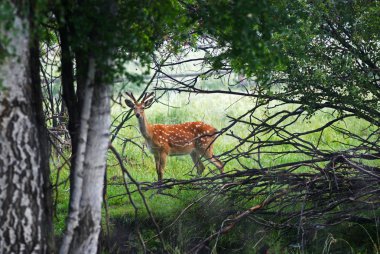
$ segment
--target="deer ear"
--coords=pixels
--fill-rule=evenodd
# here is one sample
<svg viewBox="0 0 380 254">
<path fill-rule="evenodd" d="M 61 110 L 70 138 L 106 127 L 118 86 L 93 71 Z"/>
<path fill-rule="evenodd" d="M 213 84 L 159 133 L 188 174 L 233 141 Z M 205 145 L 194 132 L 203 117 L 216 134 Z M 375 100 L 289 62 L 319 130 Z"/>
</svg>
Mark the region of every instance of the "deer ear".
<svg viewBox="0 0 380 254">
<path fill-rule="evenodd" d="M 150 107 L 153 103 L 154 102 L 154 98 L 150 98 L 152 99 L 148 99 L 147 101 L 144 102 L 145 109 L 146 108 Z"/>
<path fill-rule="evenodd" d="M 133 108 L 135 107 L 133 106 L 135 106 L 133 102 L 127 99 L 126 98 L 125 102 L 128 107 Z"/>
</svg>

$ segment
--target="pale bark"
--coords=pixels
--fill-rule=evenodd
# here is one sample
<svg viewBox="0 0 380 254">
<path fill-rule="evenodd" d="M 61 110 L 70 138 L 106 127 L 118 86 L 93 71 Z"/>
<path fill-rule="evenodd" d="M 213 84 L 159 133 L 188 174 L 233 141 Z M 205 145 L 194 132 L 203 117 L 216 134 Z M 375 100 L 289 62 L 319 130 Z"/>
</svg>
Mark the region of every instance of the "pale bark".
<svg viewBox="0 0 380 254">
<path fill-rule="evenodd" d="M 44 232 L 44 194 L 42 188 L 44 184 L 40 168 L 41 158 L 36 120 L 33 110 L 31 94 L 32 86 L 29 59 L 30 28 L 27 15 L 19 16 L 24 6 L 18 6 L 19 10 L 10 3 L 6 3 L 13 8 L 14 15 L 9 30 L 4 27 L 5 21 L 0 26 L 1 38 L 7 37 L 9 43 L 2 42 L 9 54 L 0 63 L 0 80 L 1 84 L 0 97 L 0 253 L 45 253 L 47 249 L 46 232 Z"/>
<path fill-rule="evenodd" d="M 91 83 L 85 90 L 86 94 L 82 111 L 81 126 L 81 131 L 79 137 L 78 149 L 74 173 L 73 197 L 70 206 L 70 213 L 68 221 L 67 230 L 61 246 L 60 253 L 96 253 L 98 246 L 98 239 L 100 231 L 101 213 L 101 206 L 103 194 L 103 183 L 106 164 L 106 155 L 109 143 L 110 111 L 110 97 L 109 86 L 102 84 L 95 84 L 92 78 Z M 89 68 L 90 71 L 95 69 Z"/>
<path fill-rule="evenodd" d="M 69 253 L 75 231 L 78 228 L 79 224 L 80 204 L 82 193 L 84 165 L 86 153 L 87 145 L 87 140 L 89 128 L 89 120 L 91 116 L 91 111 L 93 92 L 93 83 L 95 76 L 95 63 L 93 58 L 89 62 L 89 70 L 86 85 L 84 89 L 84 94 L 85 92 L 83 107 L 81 111 L 80 132 L 78 136 L 78 144 L 74 167 L 71 169 L 73 174 L 74 174 L 73 178 L 72 195 L 70 202 L 70 210 L 67 222 L 67 226 L 60 250 L 60 254 L 64 254 Z"/>
<path fill-rule="evenodd" d="M 72 253 L 96 253 L 98 246 L 98 239 L 101 227 L 101 208 L 103 193 L 103 183 L 106 165 L 106 158 L 109 142 L 110 112 L 109 86 L 105 85 L 96 84 L 94 88 L 94 94 L 92 107 L 86 152 L 86 156 L 84 164 L 83 185 L 82 195 L 80 205 L 80 219 L 79 224 L 81 225 L 76 231 L 73 242 Z"/>
</svg>

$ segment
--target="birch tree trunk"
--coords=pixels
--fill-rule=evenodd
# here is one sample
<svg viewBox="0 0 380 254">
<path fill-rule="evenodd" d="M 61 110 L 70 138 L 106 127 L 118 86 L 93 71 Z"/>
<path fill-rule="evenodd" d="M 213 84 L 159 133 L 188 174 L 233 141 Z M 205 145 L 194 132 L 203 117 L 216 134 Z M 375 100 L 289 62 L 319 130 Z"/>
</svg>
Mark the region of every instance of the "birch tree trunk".
<svg viewBox="0 0 380 254">
<path fill-rule="evenodd" d="M 63 238 L 60 250 L 60 254 L 65 254 L 70 252 L 70 250 L 75 232 L 79 225 L 80 203 L 82 194 L 84 163 L 86 155 L 88 131 L 91 114 L 93 91 L 93 85 L 95 74 L 95 64 L 94 59 L 91 59 L 89 63 L 87 79 L 84 89 L 84 102 L 81 111 L 80 132 L 79 130 L 78 140 L 75 157 L 74 164 L 71 169 L 73 176 L 72 175 L 71 189 L 70 206 L 66 232 Z"/>
<path fill-rule="evenodd" d="M 85 88 L 84 102 L 82 111 L 81 130 L 78 139 L 79 140 L 75 167 L 74 184 L 73 195 L 70 206 L 70 212 L 67 229 L 60 251 L 61 254 L 72 253 L 96 253 L 98 246 L 98 239 L 100 231 L 101 211 L 101 206 L 103 194 L 103 180 L 106 164 L 106 155 L 109 143 L 110 111 L 110 94 L 108 85 L 102 83 L 90 82 L 91 89 Z M 90 65 L 89 71 L 94 70 Z"/>
<path fill-rule="evenodd" d="M 76 70 L 76 101 L 71 105 L 79 105 L 75 110 L 79 110 L 80 114 L 79 125 L 72 126 L 74 135 L 76 140 L 77 146 L 72 148 L 75 155 L 75 162 L 71 170 L 71 182 L 70 209 L 66 232 L 60 250 L 60 254 L 75 253 L 96 253 L 98 248 L 98 240 L 100 232 L 101 212 L 101 207 L 103 196 L 103 183 L 106 165 L 106 158 L 109 142 L 110 114 L 110 87 L 105 82 L 103 71 L 104 67 L 109 67 L 107 51 L 112 50 L 114 45 L 108 41 L 104 33 L 94 20 L 92 14 L 83 17 L 89 24 L 89 29 L 85 31 L 90 40 L 85 42 L 85 46 L 72 45 L 72 49 L 75 54 L 71 55 L 68 47 L 66 57 L 75 56 Z M 107 6 L 111 6 L 110 1 L 78 1 L 77 12 L 87 11 L 89 5 L 97 7 L 92 10 L 105 16 L 110 15 L 111 11 Z M 76 12 L 68 11 L 66 17 L 66 24 L 70 24 L 71 15 Z M 73 88 L 70 82 L 72 71 L 68 68 L 69 78 L 66 87 Z M 67 101 L 70 101 L 70 96 L 73 92 L 67 91 Z M 65 33 L 61 33 L 61 37 L 64 38 Z M 67 63 L 74 63 L 73 59 Z M 76 115 L 71 113 L 70 118 Z"/>
<path fill-rule="evenodd" d="M 18 2 L 13 3 L 9 1 L 0 3 L 1 7 L 6 7 L 12 17 L 6 20 L 10 22 L 0 21 L 0 50 L 5 49 L 7 53 L 4 58 L 0 60 L 0 177 L 0 253 L 47 253 L 47 233 L 44 227 L 45 219 L 43 185 L 44 187 L 44 179 L 40 168 L 42 164 L 41 150 L 37 125 L 32 98 L 32 92 L 33 88 L 31 76 L 30 55 L 29 47 L 30 43 L 30 24 L 28 20 L 28 15 L 24 12 L 28 10 L 26 2 Z"/>
<path fill-rule="evenodd" d="M 79 221 L 80 226 L 75 232 L 72 247 L 72 253 L 97 253 L 98 242 L 101 226 L 101 206 L 103 198 L 103 183 L 106 165 L 106 156 L 109 144 L 110 112 L 109 86 L 104 84 L 95 84 L 94 89 L 93 100 L 91 112 L 91 117 L 89 121 L 89 128 L 88 139 L 84 164 L 82 197 L 81 197 Z"/>
</svg>

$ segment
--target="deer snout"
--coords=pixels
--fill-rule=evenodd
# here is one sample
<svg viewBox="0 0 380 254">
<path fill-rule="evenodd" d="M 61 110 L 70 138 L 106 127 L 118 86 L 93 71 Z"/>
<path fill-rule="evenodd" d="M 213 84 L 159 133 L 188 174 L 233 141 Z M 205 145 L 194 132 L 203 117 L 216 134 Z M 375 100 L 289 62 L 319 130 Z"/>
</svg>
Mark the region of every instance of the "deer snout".
<svg viewBox="0 0 380 254">
<path fill-rule="evenodd" d="M 135 114 L 138 119 L 140 117 L 140 113 L 137 113 Z"/>
</svg>

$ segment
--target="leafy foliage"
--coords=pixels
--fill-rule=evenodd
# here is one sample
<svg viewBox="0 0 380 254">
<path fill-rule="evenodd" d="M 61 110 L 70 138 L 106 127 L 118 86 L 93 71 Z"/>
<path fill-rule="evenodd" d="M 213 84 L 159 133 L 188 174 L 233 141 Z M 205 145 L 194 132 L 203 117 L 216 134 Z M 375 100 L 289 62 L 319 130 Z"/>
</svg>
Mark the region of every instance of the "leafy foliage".
<svg viewBox="0 0 380 254">
<path fill-rule="evenodd" d="M 282 63 L 285 59 L 278 44 L 273 41 L 278 34 L 288 34 L 290 29 L 298 26 L 297 22 L 298 16 L 296 17 L 289 12 L 290 9 L 297 10 L 296 15 L 303 6 L 296 1 L 226 1 L 196 1 L 189 7 L 190 11 L 190 15 L 197 23 L 195 30 L 202 36 L 210 36 L 216 40 L 219 48 L 224 49 L 221 53 L 213 57 L 212 62 L 214 68 L 221 68 L 227 64 L 231 64 L 232 68 L 238 71 L 244 72 L 249 75 L 256 74 L 265 69 L 281 68 Z"/>
<path fill-rule="evenodd" d="M 339 2 L 329 3 L 310 4 L 307 9 L 309 18 L 304 21 L 304 30 L 308 32 L 303 35 L 303 40 L 294 37 L 282 39 L 282 47 L 288 58 L 288 64 L 285 72 L 287 85 L 285 89 L 284 94 L 309 106 L 313 109 L 318 109 L 325 106 L 352 112 L 373 123 L 379 124 L 379 85 L 378 81 L 379 69 L 377 65 L 379 61 L 379 45 L 376 38 L 379 35 L 372 33 L 373 24 L 368 24 L 367 14 L 372 12 L 376 8 L 380 10 L 378 5 L 370 2 L 351 1 L 347 3 Z"/>
<path fill-rule="evenodd" d="M 375 13 L 379 13 L 380 9 L 378 1 L 316 1 L 312 2 L 294 1 L 198 1 L 192 7 L 194 13 L 193 17 L 198 20 L 198 30 L 201 35 L 210 36 L 217 41 L 218 45 L 224 51 L 211 57 L 212 64 L 215 69 L 231 68 L 256 78 L 267 95 L 301 104 L 311 113 L 324 107 L 331 107 L 340 111 L 344 110 L 352 112 L 373 123 L 379 124 L 380 107 L 379 88 L 379 70 L 380 50 L 378 30 L 380 29 L 379 20 Z"/>
</svg>

